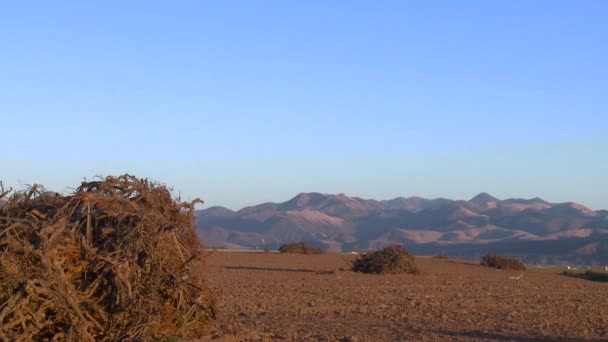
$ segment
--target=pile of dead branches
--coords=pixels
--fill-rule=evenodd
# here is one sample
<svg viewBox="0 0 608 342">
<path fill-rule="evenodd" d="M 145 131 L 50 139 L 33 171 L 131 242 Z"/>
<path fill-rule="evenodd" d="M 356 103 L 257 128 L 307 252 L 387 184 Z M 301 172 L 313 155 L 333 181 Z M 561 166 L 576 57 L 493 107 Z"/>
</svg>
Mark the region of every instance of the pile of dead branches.
<svg viewBox="0 0 608 342">
<path fill-rule="evenodd" d="M 278 249 L 280 253 L 301 254 L 322 254 L 324 251 L 319 248 L 314 247 L 303 241 L 298 241 L 300 242 L 295 242 L 283 244 Z"/>
<path fill-rule="evenodd" d="M 352 263 L 352 270 L 356 272 L 376 274 L 401 274 L 405 273 L 412 274 L 419 274 L 420 270 L 415 263 L 415 257 L 401 245 L 390 245 L 379 251 L 373 251 L 362 255 Z"/>
<path fill-rule="evenodd" d="M 32 186 L 26 190 L 12 194 L 0 210 L 0 340 L 21 341 L 37 340 L 82 341 L 147 340 L 169 337 L 196 337 L 214 314 L 212 300 L 202 274 L 204 258 L 201 241 L 197 238 L 193 223 L 193 207 L 199 200 L 188 203 L 173 198 L 169 189 L 157 183 L 127 175 L 83 182 L 72 194 L 65 196 L 45 191 L 42 186 Z M 0 187 L 0 197 L 7 197 L 9 192 Z"/>
<path fill-rule="evenodd" d="M 486 254 L 481 258 L 480 265 L 488 267 L 495 268 L 502 270 L 526 270 L 525 266 L 520 260 L 513 258 L 503 256 L 494 254 Z"/>
</svg>

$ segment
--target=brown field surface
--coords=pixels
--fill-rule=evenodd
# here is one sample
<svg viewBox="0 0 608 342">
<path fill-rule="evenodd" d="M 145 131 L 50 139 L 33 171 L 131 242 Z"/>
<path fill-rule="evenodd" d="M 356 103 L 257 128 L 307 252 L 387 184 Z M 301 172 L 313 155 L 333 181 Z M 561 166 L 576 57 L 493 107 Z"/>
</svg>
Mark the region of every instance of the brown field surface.
<svg viewBox="0 0 608 342">
<path fill-rule="evenodd" d="M 312 255 L 284 255 L 269 253 L 214 252 L 209 258 L 206 273 L 211 284 L 217 291 L 217 304 L 218 318 L 204 340 L 237 341 L 507 341 L 608 341 L 608 284 L 593 282 L 530 269 L 519 279 L 510 279 L 520 275 L 522 271 L 498 271 L 460 260 L 419 257 L 416 261 L 421 269 L 421 275 L 366 275 L 348 271 L 348 261 L 355 257 L 336 254 Z"/>
</svg>

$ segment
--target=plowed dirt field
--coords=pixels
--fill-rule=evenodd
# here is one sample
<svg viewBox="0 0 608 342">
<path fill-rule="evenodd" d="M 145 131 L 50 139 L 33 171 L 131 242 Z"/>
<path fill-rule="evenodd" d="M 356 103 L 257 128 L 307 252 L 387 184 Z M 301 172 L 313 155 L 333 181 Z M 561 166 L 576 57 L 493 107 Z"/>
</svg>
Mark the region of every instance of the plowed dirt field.
<svg viewBox="0 0 608 342">
<path fill-rule="evenodd" d="M 608 283 L 597 283 L 532 269 L 527 271 L 518 279 L 522 272 L 498 271 L 460 260 L 419 257 L 415 260 L 421 269 L 421 275 L 367 275 L 348 271 L 349 263 L 356 256 L 335 254 L 315 255 L 284 255 L 269 253 L 214 252 L 209 258 L 206 271 L 212 286 L 217 289 L 217 303 L 218 319 L 203 340 L 236 341 L 546 341 L 608 341 Z"/>
</svg>

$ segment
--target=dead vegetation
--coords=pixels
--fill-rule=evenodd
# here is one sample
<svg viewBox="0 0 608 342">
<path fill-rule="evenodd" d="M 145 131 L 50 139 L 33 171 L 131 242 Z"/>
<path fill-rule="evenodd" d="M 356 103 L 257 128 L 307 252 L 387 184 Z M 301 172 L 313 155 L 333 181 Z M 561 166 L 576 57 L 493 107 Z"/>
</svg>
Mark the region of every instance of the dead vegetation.
<svg viewBox="0 0 608 342">
<path fill-rule="evenodd" d="M 513 258 L 498 255 L 494 254 L 485 254 L 481 259 L 480 264 L 483 266 L 494 268 L 502 270 L 526 270 L 525 266 L 520 260 Z"/>
<path fill-rule="evenodd" d="M 301 254 L 321 254 L 324 252 L 319 248 L 314 247 L 302 241 L 294 242 L 281 245 L 278 250 L 282 253 Z"/>
<path fill-rule="evenodd" d="M 188 203 L 173 198 L 169 189 L 156 183 L 128 175 L 83 182 L 72 194 L 65 196 L 47 192 L 43 187 L 35 185 L 24 191 L 14 193 L 0 210 L 0 340 L 21 341 L 42 340 L 65 341 L 100 341 L 161 339 L 172 336 L 191 337 L 198 335 L 214 313 L 211 295 L 203 277 L 202 268 L 205 256 L 193 225 L 193 209 L 198 200 Z M 1 188 L 0 195 L 5 198 L 11 191 Z"/>
<path fill-rule="evenodd" d="M 415 263 L 415 257 L 408 252 L 403 246 L 397 245 L 391 245 L 379 251 L 370 252 L 362 255 L 353 262 L 352 270 L 356 272 L 379 274 L 399 274 L 403 273 L 416 274 L 420 272 Z"/>
</svg>

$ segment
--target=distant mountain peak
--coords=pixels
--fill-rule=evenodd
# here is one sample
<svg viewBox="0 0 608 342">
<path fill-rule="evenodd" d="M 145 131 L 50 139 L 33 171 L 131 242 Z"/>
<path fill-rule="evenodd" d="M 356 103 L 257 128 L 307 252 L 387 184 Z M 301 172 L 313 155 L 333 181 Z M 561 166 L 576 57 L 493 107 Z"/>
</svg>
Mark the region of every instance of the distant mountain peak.
<svg viewBox="0 0 608 342">
<path fill-rule="evenodd" d="M 328 201 L 333 199 L 340 201 L 346 201 L 351 198 L 343 194 L 338 195 L 334 195 L 324 194 L 317 192 L 302 192 L 297 195 L 288 201 L 280 204 L 279 208 L 282 210 L 299 210 L 304 209 L 317 208 L 326 205 Z"/>
<path fill-rule="evenodd" d="M 471 203 L 478 204 L 485 204 L 491 202 L 499 202 L 499 200 L 491 195 L 485 192 L 482 192 L 477 195 L 468 201 Z"/>
<path fill-rule="evenodd" d="M 404 244 L 418 253 L 436 253 L 449 248 L 458 255 L 475 254 L 480 250 L 519 251 L 524 255 L 534 255 L 538 253 L 553 257 L 578 257 L 577 251 L 591 242 L 595 243 L 599 237 L 604 238 L 608 246 L 608 211 L 595 211 L 576 203 L 548 203 L 538 198 L 498 200 L 484 191 L 470 200 L 428 199 L 420 197 L 401 197 L 379 201 L 340 194 L 324 194 L 316 192 L 303 192 L 283 203 L 266 203 L 244 208 L 236 212 L 226 208 L 216 207 L 197 211 L 197 228 L 209 245 L 220 246 L 240 246 L 244 248 L 255 248 L 262 241 L 277 248 L 280 243 L 300 240 L 313 242 L 335 252 L 362 250 L 395 243 Z M 586 255 L 608 261 L 608 247 Z"/>
<path fill-rule="evenodd" d="M 235 214 L 236 213 L 232 210 L 221 206 L 215 206 L 208 208 L 201 211 L 204 215 L 211 216 L 231 216 Z"/>
<path fill-rule="evenodd" d="M 577 211 L 584 215 L 592 216 L 596 216 L 599 214 L 583 205 L 573 202 L 568 202 L 564 204 L 567 206 L 567 207 Z"/>
<path fill-rule="evenodd" d="M 327 196 L 317 192 L 302 192 L 300 193 L 290 200 L 287 202 L 291 202 L 300 206 L 304 206 L 308 204 L 309 202 L 321 199 L 328 197 Z"/>
</svg>

